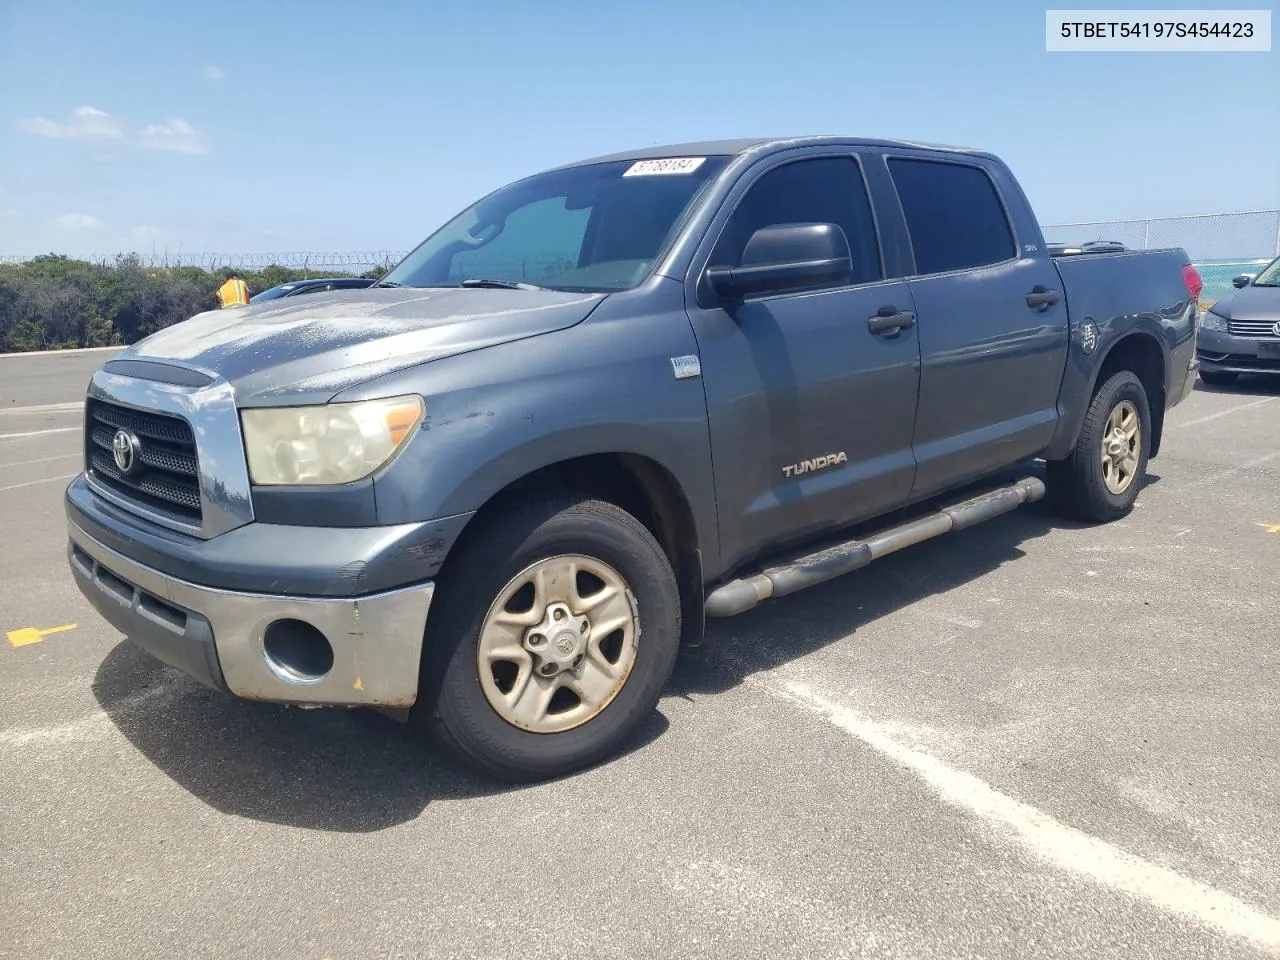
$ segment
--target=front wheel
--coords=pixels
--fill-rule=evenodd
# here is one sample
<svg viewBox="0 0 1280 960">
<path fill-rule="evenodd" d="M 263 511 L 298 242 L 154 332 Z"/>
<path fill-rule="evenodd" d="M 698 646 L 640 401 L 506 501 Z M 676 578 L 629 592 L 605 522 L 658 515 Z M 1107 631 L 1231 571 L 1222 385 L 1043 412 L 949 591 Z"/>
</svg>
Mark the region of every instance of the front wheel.
<svg viewBox="0 0 1280 960">
<path fill-rule="evenodd" d="M 1061 511 L 1074 518 L 1091 522 L 1109 522 L 1129 513 L 1141 488 L 1148 461 L 1151 436 L 1151 416 L 1147 394 L 1139 378 L 1130 371 L 1119 371 L 1097 389 L 1088 409 L 1074 449 L 1066 459 L 1048 463 L 1049 494 Z"/>
<path fill-rule="evenodd" d="M 513 782 L 539 780 L 573 772 L 616 754 L 653 710 L 674 665 L 681 629 L 679 595 L 675 575 L 663 550 L 645 526 L 620 508 L 605 502 L 563 495 L 491 516 L 469 538 L 463 553 L 437 587 L 439 607 L 432 612 L 424 656 L 422 696 L 414 717 L 427 722 L 443 742 L 470 765 L 491 776 Z"/>
</svg>

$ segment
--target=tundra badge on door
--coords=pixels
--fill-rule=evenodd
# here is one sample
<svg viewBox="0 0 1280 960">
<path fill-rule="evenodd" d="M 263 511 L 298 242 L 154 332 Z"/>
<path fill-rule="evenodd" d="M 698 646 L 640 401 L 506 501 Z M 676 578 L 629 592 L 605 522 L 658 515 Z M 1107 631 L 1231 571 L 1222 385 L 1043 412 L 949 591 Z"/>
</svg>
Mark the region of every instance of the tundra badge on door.
<svg viewBox="0 0 1280 960">
<path fill-rule="evenodd" d="M 785 477 L 794 477 L 847 462 L 847 456 L 845 452 L 841 451 L 812 459 L 804 460 L 797 464 L 785 466 L 781 469 Z"/>
</svg>

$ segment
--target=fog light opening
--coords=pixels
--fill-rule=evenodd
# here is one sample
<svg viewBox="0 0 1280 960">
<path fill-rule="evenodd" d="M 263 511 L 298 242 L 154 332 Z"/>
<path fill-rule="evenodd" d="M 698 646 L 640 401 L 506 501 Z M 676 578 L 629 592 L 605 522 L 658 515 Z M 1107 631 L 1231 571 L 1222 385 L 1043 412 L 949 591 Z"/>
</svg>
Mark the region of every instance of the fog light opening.
<svg viewBox="0 0 1280 960">
<path fill-rule="evenodd" d="M 324 634 L 312 625 L 298 619 L 285 619 L 272 622 L 266 629 L 263 636 L 263 645 L 266 662 L 281 679 L 295 683 L 315 683 L 327 676 L 334 663 L 333 649 Z"/>
</svg>

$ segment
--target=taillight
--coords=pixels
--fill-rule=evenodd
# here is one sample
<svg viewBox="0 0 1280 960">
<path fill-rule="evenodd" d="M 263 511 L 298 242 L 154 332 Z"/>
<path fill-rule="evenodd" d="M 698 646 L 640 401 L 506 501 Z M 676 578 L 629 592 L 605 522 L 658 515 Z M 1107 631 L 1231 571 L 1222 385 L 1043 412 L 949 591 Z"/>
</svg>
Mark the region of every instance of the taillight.
<svg viewBox="0 0 1280 960">
<path fill-rule="evenodd" d="M 1191 299 L 1198 302 L 1203 288 L 1203 282 L 1199 273 L 1193 265 L 1185 263 L 1182 267 L 1182 277 L 1190 295 Z"/>
</svg>

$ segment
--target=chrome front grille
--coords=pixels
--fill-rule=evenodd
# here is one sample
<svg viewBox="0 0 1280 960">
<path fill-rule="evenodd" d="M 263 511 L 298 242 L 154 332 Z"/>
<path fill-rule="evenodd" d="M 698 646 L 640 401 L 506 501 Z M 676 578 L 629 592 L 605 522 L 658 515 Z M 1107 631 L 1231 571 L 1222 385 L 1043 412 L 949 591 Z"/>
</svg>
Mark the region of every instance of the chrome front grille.
<svg viewBox="0 0 1280 960">
<path fill-rule="evenodd" d="M 1280 339 L 1280 335 L 1276 331 L 1277 320 L 1228 320 L 1228 332 L 1232 335 L 1252 338 L 1269 339 Z"/>
<path fill-rule="evenodd" d="M 86 432 L 86 465 L 90 477 L 118 497 L 186 523 L 200 525 L 202 518 L 198 455 L 192 429 L 186 421 L 176 416 L 134 409 L 91 398 L 87 405 Z M 122 468 L 115 455 L 113 443 L 121 431 L 137 439 L 128 469 Z"/>
</svg>

